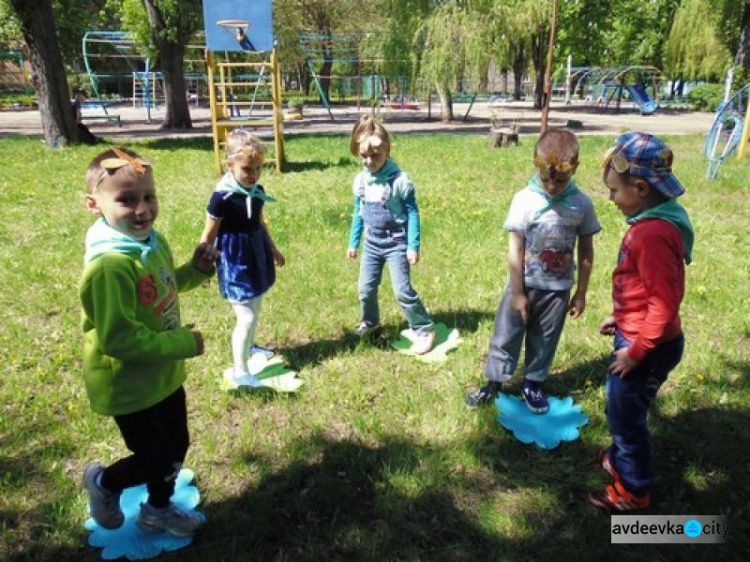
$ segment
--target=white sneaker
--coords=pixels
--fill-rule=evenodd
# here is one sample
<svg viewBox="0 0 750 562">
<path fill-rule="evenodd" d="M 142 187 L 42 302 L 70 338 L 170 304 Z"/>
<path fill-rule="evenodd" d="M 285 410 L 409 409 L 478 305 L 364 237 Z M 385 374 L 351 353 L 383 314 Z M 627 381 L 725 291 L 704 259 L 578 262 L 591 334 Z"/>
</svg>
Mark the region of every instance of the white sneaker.
<svg viewBox="0 0 750 562">
<path fill-rule="evenodd" d="M 423 332 L 415 334 L 415 338 L 411 348 L 412 352 L 417 355 L 422 355 L 426 354 L 432 350 L 434 346 L 436 338 L 436 334 L 434 330 L 429 332 Z"/>
<path fill-rule="evenodd" d="M 120 506 L 120 493 L 110 492 L 101 486 L 98 481 L 105 468 L 101 463 L 91 463 L 86 468 L 84 472 L 83 479 L 84 485 L 89 493 L 89 507 L 90 515 L 98 525 L 106 529 L 116 529 L 122 526 L 125 518 Z"/>
<path fill-rule="evenodd" d="M 275 355 L 275 351 L 269 348 L 263 347 L 258 345 L 254 345 L 248 349 L 251 357 L 257 354 L 261 354 L 266 359 L 272 359 Z"/>
<path fill-rule="evenodd" d="M 232 368 L 228 368 L 223 372 L 223 377 L 226 383 L 229 388 L 235 389 L 241 386 L 246 386 L 252 388 L 257 388 L 262 386 L 261 381 L 248 372 L 239 372 Z"/>
<path fill-rule="evenodd" d="M 136 525 L 143 530 L 152 533 L 166 533 L 173 536 L 180 537 L 191 537 L 205 525 L 205 520 L 195 514 L 184 511 L 179 508 L 172 502 L 168 506 L 161 509 L 155 508 L 147 503 L 141 503 L 141 508 L 136 520 Z"/>
</svg>

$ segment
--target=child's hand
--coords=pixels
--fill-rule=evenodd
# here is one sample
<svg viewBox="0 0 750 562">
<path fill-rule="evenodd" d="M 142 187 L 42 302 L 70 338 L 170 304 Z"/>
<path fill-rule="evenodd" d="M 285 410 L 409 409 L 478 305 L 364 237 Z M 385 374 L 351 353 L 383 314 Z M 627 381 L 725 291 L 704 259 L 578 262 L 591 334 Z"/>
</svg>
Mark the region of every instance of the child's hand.
<svg viewBox="0 0 750 562">
<path fill-rule="evenodd" d="M 638 366 L 639 362 L 631 358 L 627 352 L 628 347 L 623 347 L 614 352 L 615 360 L 609 365 L 609 370 L 614 374 L 619 376 L 619 378 L 624 379 Z"/>
<path fill-rule="evenodd" d="M 351 260 L 356 260 L 357 258 L 357 249 L 351 248 L 350 247 L 347 251 L 347 258 Z"/>
<path fill-rule="evenodd" d="M 520 294 L 512 296 L 511 301 L 510 308 L 521 316 L 525 326 L 528 322 L 529 312 L 529 302 L 527 297 L 525 293 Z"/>
<path fill-rule="evenodd" d="M 410 265 L 414 265 L 418 263 L 420 258 L 419 252 L 414 250 L 408 249 L 407 250 L 407 259 Z"/>
<path fill-rule="evenodd" d="M 209 274 L 212 272 L 214 264 L 218 259 L 220 255 L 219 251 L 214 246 L 204 242 L 198 245 L 195 250 L 193 255 L 192 264 L 194 268 L 204 273 Z"/>
<path fill-rule="evenodd" d="M 600 324 L 599 329 L 599 333 L 603 335 L 614 336 L 616 329 L 616 323 L 614 317 L 610 315 Z"/>
<path fill-rule="evenodd" d="M 196 344 L 196 350 L 197 348 L 196 356 L 204 354 L 205 350 L 205 346 L 204 339 L 200 331 L 192 331 L 195 338 Z"/>
<path fill-rule="evenodd" d="M 568 309 L 568 313 L 571 318 L 576 319 L 582 315 L 586 307 L 586 298 L 584 293 L 576 292 L 572 298 L 569 305 Z"/>
<path fill-rule="evenodd" d="M 285 264 L 285 258 L 281 252 L 275 247 L 272 248 L 272 253 L 275 265 L 279 267 L 283 267 Z"/>
</svg>

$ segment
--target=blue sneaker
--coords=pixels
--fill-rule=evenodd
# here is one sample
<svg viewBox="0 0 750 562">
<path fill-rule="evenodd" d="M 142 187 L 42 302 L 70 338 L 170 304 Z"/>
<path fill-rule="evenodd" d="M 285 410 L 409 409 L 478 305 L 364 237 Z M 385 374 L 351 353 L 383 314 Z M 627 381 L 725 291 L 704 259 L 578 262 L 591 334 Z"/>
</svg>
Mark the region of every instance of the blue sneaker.
<svg viewBox="0 0 750 562">
<path fill-rule="evenodd" d="M 501 384 L 496 382 L 491 381 L 486 385 L 481 387 L 473 392 L 469 393 L 465 398 L 465 403 L 471 408 L 476 408 L 494 401 L 501 388 Z"/>
<path fill-rule="evenodd" d="M 250 356 L 258 354 L 262 354 L 266 359 L 270 359 L 275 356 L 275 351 L 269 348 L 263 347 L 258 345 L 254 345 L 249 349 Z"/>
<path fill-rule="evenodd" d="M 523 396 L 528 408 L 532 413 L 539 414 L 543 414 L 547 412 L 549 408 L 548 402 L 541 389 L 540 384 L 538 381 L 525 380 L 522 390 Z"/>
</svg>

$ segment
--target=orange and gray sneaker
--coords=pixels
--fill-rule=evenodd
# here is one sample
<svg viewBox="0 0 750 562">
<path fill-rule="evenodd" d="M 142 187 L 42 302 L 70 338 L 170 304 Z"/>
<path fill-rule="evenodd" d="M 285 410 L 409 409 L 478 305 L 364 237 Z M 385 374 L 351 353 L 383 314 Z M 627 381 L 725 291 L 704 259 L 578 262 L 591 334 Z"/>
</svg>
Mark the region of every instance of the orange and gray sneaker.
<svg viewBox="0 0 750 562">
<path fill-rule="evenodd" d="M 609 451 L 606 449 L 600 452 L 599 456 L 599 460 L 601 467 L 609 473 L 613 477 L 615 481 L 620 481 L 620 477 L 619 474 L 611 463 Z"/>
<path fill-rule="evenodd" d="M 627 491 L 617 479 L 614 483 L 606 486 L 605 488 L 591 492 L 588 497 L 589 501 L 595 506 L 606 511 L 611 511 L 628 512 L 647 508 L 650 504 L 650 498 L 649 494 L 637 495 Z"/>
</svg>

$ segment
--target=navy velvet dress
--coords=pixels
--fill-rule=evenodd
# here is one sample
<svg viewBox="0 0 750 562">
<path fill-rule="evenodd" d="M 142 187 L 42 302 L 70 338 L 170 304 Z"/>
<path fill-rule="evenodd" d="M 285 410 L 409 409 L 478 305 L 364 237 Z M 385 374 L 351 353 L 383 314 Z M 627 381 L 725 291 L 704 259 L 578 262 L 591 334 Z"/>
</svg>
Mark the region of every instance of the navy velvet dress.
<svg viewBox="0 0 750 562">
<path fill-rule="evenodd" d="M 222 220 L 216 243 L 216 247 L 220 253 L 217 271 L 220 292 L 224 298 L 231 302 L 244 302 L 263 295 L 275 283 L 275 268 L 270 241 L 260 221 L 264 200 L 252 197 L 252 216 L 248 218 L 246 196 L 236 193 L 215 191 L 210 200 L 207 211 L 211 217 Z M 259 189 L 265 193 L 264 189 L 258 184 Z"/>
</svg>

